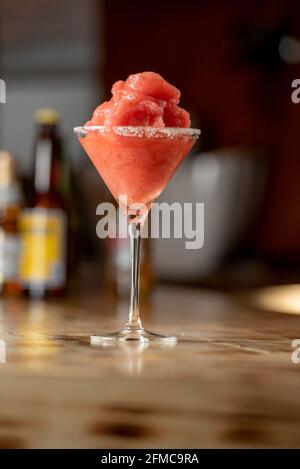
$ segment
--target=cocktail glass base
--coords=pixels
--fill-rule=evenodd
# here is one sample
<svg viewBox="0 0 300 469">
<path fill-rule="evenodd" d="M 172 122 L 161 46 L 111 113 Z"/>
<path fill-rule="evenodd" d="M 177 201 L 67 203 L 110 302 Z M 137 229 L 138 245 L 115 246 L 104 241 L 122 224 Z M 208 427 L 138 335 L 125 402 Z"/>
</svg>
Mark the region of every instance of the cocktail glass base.
<svg viewBox="0 0 300 469">
<path fill-rule="evenodd" d="M 126 326 L 119 331 L 112 333 L 101 335 L 94 335 L 90 337 L 90 341 L 92 345 L 97 345 L 110 344 L 114 342 L 131 342 L 152 343 L 156 343 L 173 344 L 177 342 L 177 338 L 174 336 L 166 336 L 150 332 L 141 327 Z"/>
</svg>

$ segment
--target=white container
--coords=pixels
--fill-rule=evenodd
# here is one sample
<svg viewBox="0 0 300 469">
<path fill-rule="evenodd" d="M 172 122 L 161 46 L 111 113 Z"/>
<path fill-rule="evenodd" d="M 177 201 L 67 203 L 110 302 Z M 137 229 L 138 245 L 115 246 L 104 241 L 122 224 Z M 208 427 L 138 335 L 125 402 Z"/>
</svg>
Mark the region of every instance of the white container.
<svg viewBox="0 0 300 469">
<path fill-rule="evenodd" d="M 206 153 L 187 158 L 181 166 L 159 199 L 159 202 L 204 202 L 204 246 L 197 250 L 186 250 L 185 245 L 186 239 L 153 239 L 153 262 L 156 273 L 159 278 L 173 280 L 191 280 L 200 278 L 213 273 L 220 265 L 228 252 L 252 224 L 261 201 L 266 175 L 265 166 L 261 158 L 253 152 L 239 148 L 226 148 L 214 152 Z"/>
</svg>

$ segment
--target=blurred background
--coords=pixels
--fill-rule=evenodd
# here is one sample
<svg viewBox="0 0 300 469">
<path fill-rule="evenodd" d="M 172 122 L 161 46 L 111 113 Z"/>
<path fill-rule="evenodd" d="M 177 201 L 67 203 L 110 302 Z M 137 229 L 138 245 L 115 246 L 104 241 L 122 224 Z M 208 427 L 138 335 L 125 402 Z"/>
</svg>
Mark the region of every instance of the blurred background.
<svg viewBox="0 0 300 469">
<path fill-rule="evenodd" d="M 40 297 L 47 293 L 78 292 L 79 287 L 106 288 L 120 297 L 128 294 L 129 266 L 128 245 L 126 241 L 100 241 L 95 236 L 97 204 L 110 199 L 110 195 L 73 135 L 72 128 L 87 121 L 96 105 L 109 97 L 112 83 L 133 73 L 149 70 L 156 71 L 182 91 L 182 106 L 191 112 L 193 126 L 202 128 L 202 137 L 162 195 L 160 201 L 205 202 L 205 245 L 198 251 L 185 251 L 184 240 L 174 239 L 145 241 L 142 274 L 142 291 L 146 297 L 159 282 L 231 289 L 300 282 L 300 166 L 299 149 L 300 107 L 291 100 L 293 80 L 300 78 L 300 3 L 292 0 L 239 1 L 201 0 L 150 2 L 111 0 L 26 0 L 0 0 L 0 78 L 5 80 L 7 88 L 6 104 L 0 104 L 0 227 L 0 280 L 3 294 L 28 294 Z M 33 217 L 32 209 L 56 209 L 47 226 L 46 241 L 36 237 L 39 220 Z M 53 165 L 47 191 L 42 190 L 45 167 L 45 138 L 53 143 Z M 38 257 L 44 244 L 57 265 L 49 284 L 45 269 L 46 261 Z M 58 252 L 59 236 L 64 238 L 64 248 Z M 33 257 L 38 260 L 34 269 L 28 267 Z"/>
</svg>

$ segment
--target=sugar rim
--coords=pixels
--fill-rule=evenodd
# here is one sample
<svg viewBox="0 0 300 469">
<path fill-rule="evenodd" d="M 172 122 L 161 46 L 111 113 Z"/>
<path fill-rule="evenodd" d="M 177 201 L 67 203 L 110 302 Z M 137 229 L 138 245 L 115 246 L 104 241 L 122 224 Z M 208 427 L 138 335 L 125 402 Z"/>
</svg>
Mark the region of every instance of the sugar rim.
<svg viewBox="0 0 300 469">
<path fill-rule="evenodd" d="M 119 126 L 111 128 L 116 135 L 126 137 L 136 137 L 143 138 L 141 137 L 156 138 L 172 138 L 185 137 L 193 139 L 197 139 L 201 133 L 200 129 L 189 128 L 169 127 L 160 128 L 141 126 Z M 80 138 L 84 138 L 91 131 L 95 131 L 99 133 L 105 133 L 110 131 L 111 129 L 104 126 L 99 126 L 85 126 L 75 127 L 74 130 L 75 134 Z"/>
</svg>

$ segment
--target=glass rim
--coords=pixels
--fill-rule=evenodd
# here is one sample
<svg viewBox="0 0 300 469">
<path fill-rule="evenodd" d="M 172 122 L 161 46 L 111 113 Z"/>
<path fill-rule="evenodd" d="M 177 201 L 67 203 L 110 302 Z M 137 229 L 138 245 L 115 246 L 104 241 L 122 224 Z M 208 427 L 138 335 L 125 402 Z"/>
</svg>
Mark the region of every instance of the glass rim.
<svg viewBox="0 0 300 469">
<path fill-rule="evenodd" d="M 80 126 L 73 129 L 75 134 L 80 138 L 86 137 L 89 132 L 96 132 L 102 134 L 104 134 L 112 130 L 116 135 L 126 137 L 136 137 L 141 138 L 145 137 L 150 138 L 183 138 L 185 137 L 193 139 L 197 139 L 201 135 L 201 130 L 193 128 L 169 127 L 162 127 L 158 128 L 149 126 L 118 126 L 110 128 L 104 126 L 96 125 L 91 126 Z"/>
</svg>

